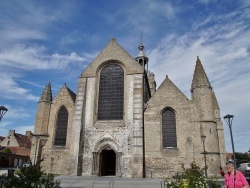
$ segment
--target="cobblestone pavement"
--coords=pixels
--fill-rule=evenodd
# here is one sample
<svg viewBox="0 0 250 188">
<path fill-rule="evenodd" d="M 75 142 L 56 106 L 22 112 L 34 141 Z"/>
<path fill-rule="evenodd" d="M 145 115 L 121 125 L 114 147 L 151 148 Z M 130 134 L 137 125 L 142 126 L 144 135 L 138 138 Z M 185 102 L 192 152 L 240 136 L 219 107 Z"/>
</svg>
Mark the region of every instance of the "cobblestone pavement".
<svg viewBox="0 0 250 188">
<path fill-rule="evenodd" d="M 60 181 L 60 187 L 65 188 L 163 188 L 164 184 L 163 180 L 159 179 L 148 179 L 128 178 L 108 177 L 95 177 L 75 176 L 59 176 L 54 179 Z"/>
</svg>

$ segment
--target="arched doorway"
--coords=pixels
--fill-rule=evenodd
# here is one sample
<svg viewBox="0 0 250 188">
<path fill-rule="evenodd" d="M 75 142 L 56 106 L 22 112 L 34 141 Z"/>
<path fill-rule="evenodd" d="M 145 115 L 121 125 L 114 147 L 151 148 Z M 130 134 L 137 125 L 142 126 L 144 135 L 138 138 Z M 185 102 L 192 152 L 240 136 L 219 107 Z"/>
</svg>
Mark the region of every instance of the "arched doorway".
<svg viewBox="0 0 250 188">
<path fill-rule="evenodd" d="M 114 150 L 110 149 L 111 150 L 104 149 L 106 150 L 102 150 L 102 152 L 100 154 L 100 161 L 99 165 L 100 171 L 99 169 L 100 176 L 115 176 L 116 174 L 116 152 L 115 154 Z"/>
</svg>

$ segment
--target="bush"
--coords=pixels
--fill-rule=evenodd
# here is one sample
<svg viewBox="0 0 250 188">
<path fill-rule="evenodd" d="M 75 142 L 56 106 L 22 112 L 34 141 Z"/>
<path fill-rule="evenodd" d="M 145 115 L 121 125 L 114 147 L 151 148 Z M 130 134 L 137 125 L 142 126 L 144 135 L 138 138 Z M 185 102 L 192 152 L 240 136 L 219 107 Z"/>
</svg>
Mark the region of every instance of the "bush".
<svg viewBox="0 0 250 188">
<path fill-rule="evenodd" d="M 13 152 L 9 149 L 11 148 L 6 148 L 2 150 L 3 153 L 7 153 L 11 154 Z"/>
<path fill-rule="evenodd" d="M 177 179 L 174 180 L 176 181 L 168 181 L 166 185 L 167 185 L 167 188 L 220 188 L 220 185 L 215 181 L 211 180 L 207 180 L 204 175 L 204 169 L 200 169 L 195 163 L 191 163 L 191 164 L 190 168 L 186 169 L 183 167 L 184 172 L 182 176 L 176 175 Z"/>
<path fill-rule="evenodd" d="M 5 182 L 4 186 L 7 188 L 59 188 L 60 182 L 54 181 L 54 175 L 52 174 L 45 174 L 42 170 L 41 172 L 40 162 L 35 165 L 31 165 L 27 167 L 21 168 L 20 171 L 17 171 L 14 176 L 10 178 Z"/>
</svg>

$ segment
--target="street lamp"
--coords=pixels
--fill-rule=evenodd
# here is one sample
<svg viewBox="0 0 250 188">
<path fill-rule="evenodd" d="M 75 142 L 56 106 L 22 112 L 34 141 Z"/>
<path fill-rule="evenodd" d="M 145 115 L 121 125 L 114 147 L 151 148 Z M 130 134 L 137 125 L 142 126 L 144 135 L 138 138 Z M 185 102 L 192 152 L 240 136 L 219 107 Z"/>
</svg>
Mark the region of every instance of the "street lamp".
<svg viewBox="0 0 250 188">
<path fill-rule="evenodd" d="M 3 116 L 8 110 L 6 107 L 2 106 L 0 106 L 0 122 Z"/>
<path fill-rule="evenodd" d="M 227 123 L 229 127 L 230 131 L 231 140 L 233 153 L 234 163 L 235 169 L 236 167 L 236 160 L 235 153 L 234 144 L 232 132 L 232 123 L 234 116 L 229 114 L 228 113 L 225 117 L 224 115 L 224 118 Z"/>
<path fill-rule="evenodd" d="M 203 144 L 203 152 L 204 156 L 205 168 L 205 177 L 207 178 L 208 177 L 207 174 L 207 169 L 206 160 L 206 156 L 205 143 L 206 136 L 204 135 L 201 136 L 201 137 Z"/>
</svg>

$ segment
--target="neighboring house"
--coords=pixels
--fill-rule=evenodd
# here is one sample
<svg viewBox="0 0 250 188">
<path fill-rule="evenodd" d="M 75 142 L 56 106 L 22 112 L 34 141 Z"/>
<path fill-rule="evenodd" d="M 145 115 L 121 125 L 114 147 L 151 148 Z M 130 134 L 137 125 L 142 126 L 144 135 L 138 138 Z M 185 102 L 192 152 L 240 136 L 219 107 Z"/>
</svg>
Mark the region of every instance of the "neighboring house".
<svg viewBox="0 0 250 188">
<path fill-rule="evenodd" d="M 227 162 L 229 160 L 233 160 L 233 153 L 227 153 L 226 156 Z"/>
<path fill-rule="evenodd" d="M 8 136 L 4 138 L 0 144 L 1 146 L 16 147 L 22 147 L 31 148 L 31 131 L 26 131 L 26 134 L 24 135 L 16 133 L 15 134 L 15 130 L 9 130 L 9 132 Z"/>
<path fill-rule="evenodd" d="M 223 126 L 220 115 L 220 109 L 214 92 L 199 58 L 197 57 L 191 88 L 191 99 L 187 98 L 184 94 L 171 80 L 167 75 L 165 79 L 156 90 L 155 74 L 148 70 L 149 59 L 144 52 L 144 46 L 140 43 L 138 55 L 134 58 L 119 45 L 113 38 L 109 43 L 85 69 L 79 77 L 76 95 L 65 83 L 53 99 L 50 82 L 47 84 L 38 103 L 35 128 L 34 132 L 37 136 L 33 141 L 31 156 L 33 158 L 43 159 L 41 165 L 44 170 L 50 173 L 91 176 L 102 176 L 143 177 L 170 177 L 183 171 L 183 166 L 188 169 L 193 161 L 200 167 L 204 168 L 204 154 L 202 136 L 207 136 L 204 142 L 209 176 L 218 175 L 220 166 L 225 165 L 226 157 Z M 176 62 L 169 62 L 163 58 L 159 58 L 167 65 L 160 70 L 167 73 L 171 71 L 171 66 Z M 186 64 L 190 67 L 194 67 L 194 61 L 186 59 Z M 180 67 L 180 73 L 175 74 L 182 74 L 185 67 Z M 156 66 L 158 62 L 153 62 Z"/>
<path fill-rule="evenodd" d="M 20 166 L 28 160 L 29 160 L 30 156 L 31 148 L 31 131 L 26 131 L 26 134 L 24 135 L 16 133 L 15 134 L 15 130 L 10 130 L 8 136 L 3 139 L 0 144 L 1 148 L 0 155 L 0 167 L 15 167 Z M 7 149 L 7 148 L 11 150 L 11 153 L 10 153 L 2 152 Z"/>
<path fill-rule="evenodd" d="M 4 140 L 5 137 L 0 136 L 0 142 L 1 144 L 2 140 Z"/>
</svg>

